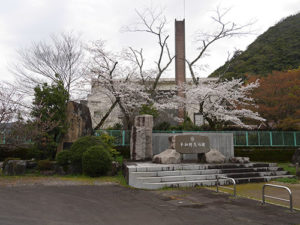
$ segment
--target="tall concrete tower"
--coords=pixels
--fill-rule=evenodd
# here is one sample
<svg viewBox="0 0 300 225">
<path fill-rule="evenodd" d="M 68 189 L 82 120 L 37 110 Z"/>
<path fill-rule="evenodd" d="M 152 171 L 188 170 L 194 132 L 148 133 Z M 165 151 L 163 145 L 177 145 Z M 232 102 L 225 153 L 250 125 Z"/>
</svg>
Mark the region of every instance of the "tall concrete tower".
<svg viewBox="0 0 300 225">
<path fill-rule="evenodd" d="M 185 20 L 179 21 L 175 20 L 175 67 L 176 85 L 180 86 L 181 85 L 186 82 L 186 78 L 185 57 Z M 185 109 L 184 105 L 183 105 L 179 107 L 178 112 L 178 117 L 183 119 L 184 117 Z M 179 89 L 178 92 L 178 96 L 182 97 L 186 97 L 185 96 L 183 89 Z"/>
</svg>

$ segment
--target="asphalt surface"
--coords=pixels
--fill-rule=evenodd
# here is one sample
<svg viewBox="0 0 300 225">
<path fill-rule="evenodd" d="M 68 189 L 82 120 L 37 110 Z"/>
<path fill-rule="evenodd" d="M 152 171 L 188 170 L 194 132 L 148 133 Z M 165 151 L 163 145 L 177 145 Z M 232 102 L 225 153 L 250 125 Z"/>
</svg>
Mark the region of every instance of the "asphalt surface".
<svg viewBox="0 0 300 225">
<path fill-rule="evenodd" d="M 0 225 L 103 225 L 177 225 L 181 224 L 194 225 L 198 224 L 209 225 L 229 225 L 268 224 L 277 225 L 300 224 L 300 212 L 295 212 L 291 213 L 288 209 L 271 205 L 262 206 L 259 202 L 252 200 L 240 198 L 234 199 L 228 195 L 218 194 L 206 189 L 200 189 L 168 191 L 150 191 L 138 190 L 122 187 L 117 185 L 69 186 L 54 186 L 32 185 L 33 186 L 0 187 Z"/>
</svg>

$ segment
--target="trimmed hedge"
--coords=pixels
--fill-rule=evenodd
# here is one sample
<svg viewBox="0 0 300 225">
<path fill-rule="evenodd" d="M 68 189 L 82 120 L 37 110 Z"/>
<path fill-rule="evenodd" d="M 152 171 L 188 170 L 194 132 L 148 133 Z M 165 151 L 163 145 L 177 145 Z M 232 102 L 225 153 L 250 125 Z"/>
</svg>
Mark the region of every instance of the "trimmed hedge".
<svg viewBox="0 0 300 225">
<path fill-rule="evenodd" d="M 71 164 L 73 168 L 75 173 L 82 173 L 82 159 L 83 153 L 87 151 L 90 147 L 97 146 L 101 146 L 107 150 L 111 155 L 112 156 L 116 156 L 117 153 L 111 144 L 106 138 L 94 136 L 86 136 L 80 138 L 72 144 L 71 149 L 70 147 L 71 157 Z"/>
<path fill-rule="evenodd" d="M 15 158 L 26 159 L 30 159 L 30 155 L 29 152 L 31 151 L 32 145 L 28 145 L 20 146 L 9 145 L 3 144 L 4 145 L 0 145 L 0 161 L 4 161 L 7 158 Z"/>
<path fill-rule="evenodd" d="M 38 168 L 40 171 L 51 170 L 52 170 L 54 166 L 53 167 L 53 162 L 49 160 L 42 160 L 38 161 Z"/>
<path fill-rule="evenodd" d="M 292 157 L 295 151 L 295 149 L 291 148 L 284 149 L 284 148 L 247 148 L 235 148 L 234 152 L 236 157 L 249 157 L 251 161 L 256 161 L 277 162 L 291 162 Z"/>
<path fill-rule="evenodd" d="M 99 137 L 93 136 L 86 136 L 80 138 L 72 144 L 71 149 L 70 147 L 71 157 L 71 165 L 72 165 L 75 172 L 76 173 L 81 173 L 82 171 L 82 156 L 85 151 L 87 151 L 88 148 L 97 145 L 101 145 L 103 144 L 101 139 Z"/>
<path fill-rule="evenodd" d="M 60 152 L 56 155 L 56 160 L 58 165 L 62 166 L 64 171 L 67 172 L 70 164 L 71 163 L 71 159 L 72 155 L 71 156 L 71 151 L 67 150 L 64 150 Z"/>
<path fill-rule="evenodd" d="M 107 174 L 107 172 L 111 170 L 112 164 L 112 157 L 110 153 L 103 146 L 99 145 L 91 147 L 87 150 L 87 151 L 83 153 L 82 160 L 82 165 L 83 173 L 92 177 L 95 177 Z"/>
</svg>

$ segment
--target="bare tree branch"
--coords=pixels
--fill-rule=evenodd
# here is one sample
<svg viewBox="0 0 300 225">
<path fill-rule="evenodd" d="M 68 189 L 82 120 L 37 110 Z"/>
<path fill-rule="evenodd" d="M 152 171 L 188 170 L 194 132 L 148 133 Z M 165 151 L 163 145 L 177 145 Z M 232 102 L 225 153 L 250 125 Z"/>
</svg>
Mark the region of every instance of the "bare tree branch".
<svg viewBox="0 0 300 225">
<path fill-rule="evenodd" d="M 31 47 L 18 51 L 19 61 L 10 68 L 10 71 L 15 75 L 16 81 L 15 85 L 20 92 L 31 93 L 33 96 L 33 90 L 37 85 L 41 85 L 44 83 L 51 83 L 59 81 L 63 82 L 65 88 L 69 94 L 73 94 L 76 90 L 76 86 L 83 76 L 84 67 L 83 65 L 84 53 L 80 37 L 70 33 L 61 33 L 63 34 L 51 36 L 50 42 L 43 42 L 33 43 Z"/>
<path fill-rule="evenodd" d="M 139 19 L 139 23 L 135 25 L 126 27 L 122 30 L 129 32 L 144 32 L 148 33 L 152 35 L 157 39 L 159 47 L 159 52 L 156 62 L 155 60 L 156 66 L 156 73 L 154 81 L 152 84 L 151 91 L 152 93 L 156 90 L 158 82 L 164 72 L 165 72 L 172 62 L 175 56 L 171 56 L 170 50 L 169 50 L 167 42 L 169 37 L 166 33 L 166 27 L 167 21 L 165 16 L 163 16 L 163 11 L 158 9 L 146 8 L 143 12 L 136 10 L 136 13 Z"/>
<path fill-rule="evenodd" d="M 186 60 L 190 72 L 194 83 L 198 85 L 198 83 L 195 72 L 195 65 L 205 54 L 210 46 L 214 44 L 217 41 L 221 39 L 228 38 L 245 35 L 251 34 L 250 27 L 250 26 L 254 24 L 250 22 L 244 25 L 237 25 L 236 23 L 229 21 L 230 22 L 224 21 L 224 18 L 230 10 L 231 9 L 229 9 L 222 11 L 218 8 L 215 10 L 216 15 L 212 17 L 212 20 L 217 24 L 218 28 L 216 31 L 210 33 L 206 33 L 200 32 L 197 34 L 197 38 L 196 42 L 201 43 L 201 45 L 198 49 L 198 52 L 195 58 L 191 60 Z"/>
</svg>

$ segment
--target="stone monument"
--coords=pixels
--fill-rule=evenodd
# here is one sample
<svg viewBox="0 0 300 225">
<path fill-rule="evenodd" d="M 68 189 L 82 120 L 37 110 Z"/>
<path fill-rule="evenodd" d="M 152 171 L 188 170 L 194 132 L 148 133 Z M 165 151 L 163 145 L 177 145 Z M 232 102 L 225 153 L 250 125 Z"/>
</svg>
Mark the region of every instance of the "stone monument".
<svg viewBox="0 0 300 225">
<path fill-rule="evenodd" d="M 152 148 L 152 136 L 153 120 L 153 116 L 149 115 L 140 115 L 135 117 L 134 124 L 132 128 L 131 134 L 130 149 L 131 160 L 151 160 L 153 155 Z"/>
<path fill-rule="evenodd" d="M 93 132 L 92 125 L 91 117 L 89 109 L 86 105 L 82 104 L 71 101 L 67 103 L 67 110 L 66 110 L 68 126 L 69 126 L 67 131 L 63 138 L 63 139 L 58 148 L 58 151 L 69 148 L 73 142 L 74 142 L 80 137 L 88 135 L 92 135 Z"/>
<path fill-rule="evenodd" d="M 197 135 L 193 135 L 187 134 L 188 135 L 182 134 L 184 135 L 178 135 L 174 136 L 175 142 L 175 147 L 176 151 L 182 154 L 201 154 L 206 153 L 210 151 L 210 146 L 208 137 L 204 136 Z"/>
</svg>

